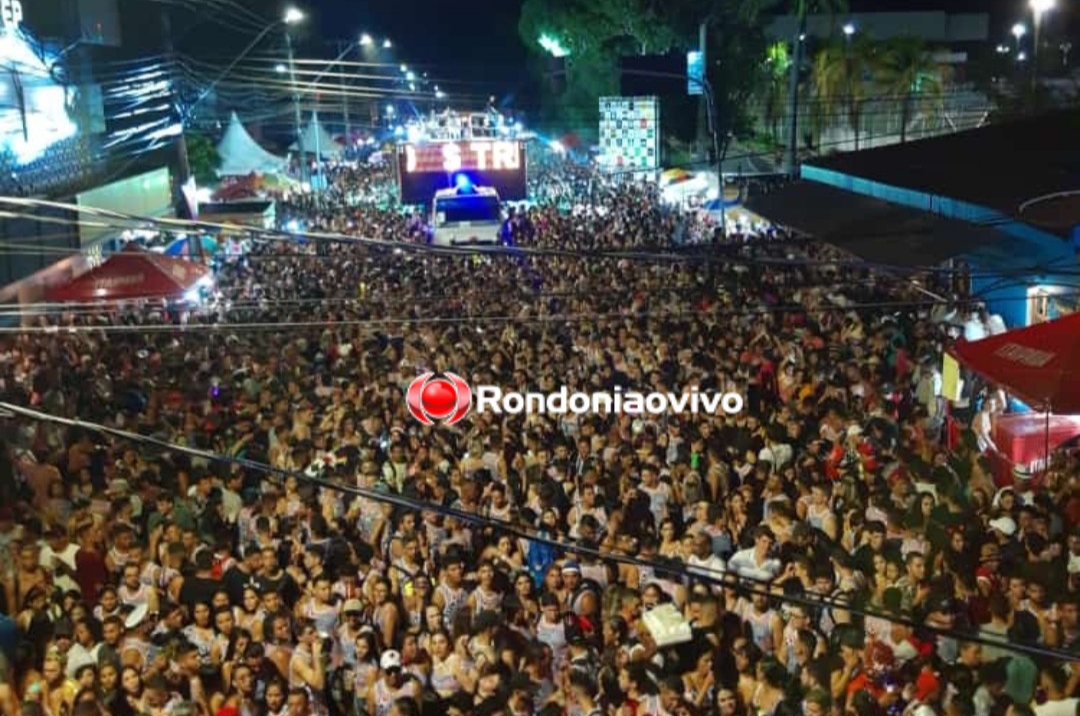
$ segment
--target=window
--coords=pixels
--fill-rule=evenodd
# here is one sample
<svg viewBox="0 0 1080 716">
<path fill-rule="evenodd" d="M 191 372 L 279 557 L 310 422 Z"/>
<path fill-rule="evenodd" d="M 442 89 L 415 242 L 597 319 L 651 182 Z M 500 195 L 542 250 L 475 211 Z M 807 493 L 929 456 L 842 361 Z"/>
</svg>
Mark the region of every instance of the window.
<svg viewBox="0 0 1080 716">
<path fill-rule="evenodd" d="M 491 196 L 477 196 L 459 197 L 461 196 L 436 200 L 436 207 L 437 224 L 442 225 L 449 223 L 472 222 L 500 222 L 502 217 L 498 198 Z"/>
</svg>

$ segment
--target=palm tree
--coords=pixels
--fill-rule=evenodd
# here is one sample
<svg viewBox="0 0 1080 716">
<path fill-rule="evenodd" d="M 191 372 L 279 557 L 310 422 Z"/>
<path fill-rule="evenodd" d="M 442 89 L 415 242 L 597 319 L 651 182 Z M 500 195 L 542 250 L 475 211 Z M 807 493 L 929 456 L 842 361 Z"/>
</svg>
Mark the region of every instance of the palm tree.
<svg viewBox="0 0 1080 716">
<path fill-rule="evenodd" d="M 911 37 L 894 38 L 885 43 L 876 63 L 876 80 L 887 96 L 898 100 L 900 113 L 900 143 L 906 142 L 908 126 L 916 116 L 944 112 L 944 87 L 946 83 L 946 68 L 934 61 L 932 54 L 919 39 Z"/>
<path fill-rule="evenodd" d="M 783 115 L 785 103 L 786 84 L 791 62 L 785 42 L 778 42 L 768 46 L 762 80 L 760 84 L 762 111 L 762 119 L 768 131 L 769 140 L 773 145 L 777 144 L 779 132 L 778 124 Z"/>
<path fill-rule="evenodd" d="M 797 163 L 799 76 L 803 65 L 807 19 L 810 14 L 823 13 L 833 16 L 848 13 L 848 0 L 791 0 L 789 13 L 795 17 L 795 32 L 791 42 L 792 50 L 792 61 L 790 66 L 788 95 L 789 109 L 788 123 L 789 127 L 788 138 L 788 171 L 795 172 Z"/>
<path fill-rule="evenodd" d="M 854 149 L 858 152 L 863 108 L 870 97 L 869 81 L 872 77 L 875 58 L 875 46 L 867 39 L 860 35 L 841 41 L 831 41 L 819 50 L 814 59 L 812 73 L 815 100 L 821 105 L 821 109 L 830 116 L 842 116 L 854 134 Z"/>
</svg>

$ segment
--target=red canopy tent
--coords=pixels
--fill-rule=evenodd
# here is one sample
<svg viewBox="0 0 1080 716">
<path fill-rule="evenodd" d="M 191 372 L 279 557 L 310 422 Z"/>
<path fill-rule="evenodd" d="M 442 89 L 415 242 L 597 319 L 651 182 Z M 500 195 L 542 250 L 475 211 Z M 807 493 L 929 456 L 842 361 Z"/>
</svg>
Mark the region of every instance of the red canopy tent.
<svg viewBox="0 0 1080 716">
<path fill-rule="evenodd" d="M 124 250 L 109 257 L 99 266 L 65 284 L 50 290 L 48 300 L 56 302 L 86 302 L 175 297 L 184 294 L 209 272 L 208 268 L 195 262 L 171 257 L 147 251 L 134 244 L 130 244 Z"/>
<path fill-rule="evenodd" d="M 972 342 L 958 342 L 950 351 L 962 364 L 989 381 L 997 384 L 1043 415 L 1029 414 L 1003 416 L 996 421 L 994 439 L 1003 454 L 993 458 L 995 472 L 1002 483 L 1010 483 L 1013 467 L 1021 467 L 1032 473 L 1044 469 L 1053 450 L 1080 434 L 1080 420 L 1066 416 L 1080 414 L 1080 313 L 1063 318 L 1007 332 Z"/>
<path fill-rule="evenodd" d="M 954 345 L 950 351 L 961 363 L 986 379 L 1000 385 L 1034 409 L 1061 414 L 1080 414 L 1080 314 L 1073 314 L 1063 318 L 1004 333 L 972 342 L 961 342 Z"/>
</svg>

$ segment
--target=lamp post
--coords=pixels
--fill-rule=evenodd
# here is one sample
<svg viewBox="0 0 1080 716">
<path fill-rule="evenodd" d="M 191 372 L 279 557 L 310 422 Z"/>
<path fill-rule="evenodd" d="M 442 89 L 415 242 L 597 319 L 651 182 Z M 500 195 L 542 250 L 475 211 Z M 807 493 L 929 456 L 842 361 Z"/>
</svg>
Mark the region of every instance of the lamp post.
<svg viewBox="0 0 1080 716">
<path fill-rule="evenodd" d="M 303 143 L 302 126 L 299 91 L 296 78 L 294 50 L 290 32 L 285 33 L 287 53 L 287 70 L 292 91 L 297 152 L 301 183 L 305 182 L 309 175 Z"/>
<path fill-rule="evenodd" d="M 1011 27 L 1011 33 L 1015 40 L 1017 53 L 1021 52 L 1021 39 L 1026 34 L 1027 30 L 1026 26 L 1022 23 L 1018 22 Z"/>
<path fill-rule="evenodd" d="M 1032 59 L 1032 87 L 1036 86 L 1038 77 L 1039 65 L 1040 39 L 1040 33 L 1043 15 L 1054 7 L 1054 0 L 1029 0 L 1029 4 L 1033 17 L 1033 36 Z"/>
</svg>

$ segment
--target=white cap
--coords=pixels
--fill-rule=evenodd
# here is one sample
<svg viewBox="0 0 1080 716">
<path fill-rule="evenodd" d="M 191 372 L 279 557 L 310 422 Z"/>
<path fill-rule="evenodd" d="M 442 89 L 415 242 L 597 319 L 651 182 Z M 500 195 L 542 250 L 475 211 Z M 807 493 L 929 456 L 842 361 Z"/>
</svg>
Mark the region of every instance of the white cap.
<svg viewBox="0 0 1080 716">
<path fill-rule="evenodd" d="M 397 668 L 401 668 L 401 656 L 399 652 L 395 650 L 387 650 L 380 656 L 380 665 L 381 669 L 386 670 Z"/>
<path fill-rule="evenodd" d="M 148 615 L 149 609 L 147 604 L 143 603 L 135 607 L 125 620 L 125 628 L 129 630 L 138 628 L 146 619 Z"/>
<path fill-rule="evenodd" d="M 1002 516 L 989 522 L 989 527 L 994 530 L 1000 532 L 1007 537 L 1011 537 L 1015 534 L 1017 527 L 1015 522 L 1012 517 L 1006 516 Z"/>
<path fill-rule="evenodd" d="M 1019 481 L 1024 481 L 1031 480 L 1033 477 L 1032 473 L 1025 466 L 1019 465 L 1015 465 L 1012 471 L 1013 479 Z"/>
</svg>

